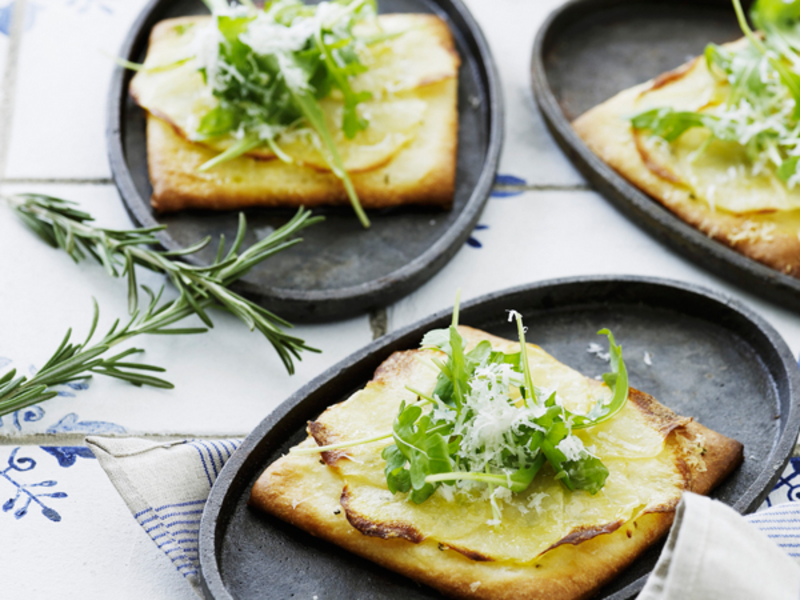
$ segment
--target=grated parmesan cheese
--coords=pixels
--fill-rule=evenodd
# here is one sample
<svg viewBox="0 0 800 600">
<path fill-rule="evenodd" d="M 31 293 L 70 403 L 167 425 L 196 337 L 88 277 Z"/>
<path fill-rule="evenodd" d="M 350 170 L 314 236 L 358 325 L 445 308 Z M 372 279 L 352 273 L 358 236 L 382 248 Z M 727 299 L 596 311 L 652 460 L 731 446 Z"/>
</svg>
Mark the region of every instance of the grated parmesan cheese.
<svg viewBox="0 0 800 600">
<path fill-rule="evenodd" d="M 574 435 L 568 435 L 555 447 L 565 455 L 566 459 L 570 461 L 576 461 L 588 455 L 588 453 L 585 449 L 581 439 Z"/>
<path fill-rule="evenodd" d="M 609 363 L 610 360 L 610 354 L 604 350 L 602 346 L 595 342 L 593 342 L 588 345 L 586 352 L 593 355 L 599 359 Z"/>
<path fill-rule="evenodd" d="M 743 225 L 732 233 L 728 235 L 728 239 L 731 244 L 735 244 L 744 241 L 755 243 L 762 241 L 769 242 L 774 240 L 774 233 L 777 226 L 773 223 L 764 223 L 760 224 L 748 219 Z"/>
</svg>

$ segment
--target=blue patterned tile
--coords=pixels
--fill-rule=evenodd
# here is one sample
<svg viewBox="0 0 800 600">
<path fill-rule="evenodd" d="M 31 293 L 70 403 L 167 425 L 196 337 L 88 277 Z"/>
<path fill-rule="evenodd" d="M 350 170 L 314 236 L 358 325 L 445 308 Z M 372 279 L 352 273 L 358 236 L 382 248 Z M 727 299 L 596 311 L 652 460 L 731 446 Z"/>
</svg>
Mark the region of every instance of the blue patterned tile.
<svg viewBox="0 0 800 600">
<path fill-rule="evenodd" d="M 495 186 L 507 187 L 516 186 L 523 186 L 527 185 L 526 180 L 509 174 L 497 174 L 495 181 Z M 517 196 L 522 194 L 525 190 L 509 190 L 497 189 L 495 188 L 491 193 L 491 197 L 496 198 L 504 198 Z"/>
<path fill-rule="evenodd" d="M 8 498 L 2 506 L 2 512 L 7 513 L 11 512 L 17 521 L 27 515 L 31 508 L 38 508 L 43 516 L 54 522 L 61 522 L 61 516 L 51 505 L 52 499 L 62 499 L 67 497 L 67 493 L 60 491 L 47 491 L 59 484 L 55 480 L 47 479 L 37 481 L 35 477 L 32 481 L 23 474 L 33 471 L 37 466 L 37 461 L 28 456 L 18 457 L 20 446 L 11 450 L 7 460 L 8 467 L 0 471 L 0 477 L 12 486 L 14 495 Z"/>
</svg>

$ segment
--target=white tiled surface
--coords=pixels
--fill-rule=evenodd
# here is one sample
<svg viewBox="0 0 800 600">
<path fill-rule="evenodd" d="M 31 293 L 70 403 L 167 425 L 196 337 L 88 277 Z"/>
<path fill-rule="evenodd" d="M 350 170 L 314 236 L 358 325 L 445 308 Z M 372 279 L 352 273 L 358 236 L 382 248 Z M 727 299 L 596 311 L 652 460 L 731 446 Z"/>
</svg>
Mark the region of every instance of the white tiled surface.
<svg viewBox="0 0 800 600">
<path fill-rule="evenodd" d="M 129 513 L 127 508 L 94 458 L 78 457 L 70 466 L 61 466 L 55 457 L 37 446 L 2 445 L 0 449 L 0 504 L 16 498 L 9 510 L 0 513 L 0 532 L 5 543 L 0 544 L 0 562 L 3 566 L 0 597 L 9 599 L 113 598 L 117 600 L 197 600 L 197 596 Z M 55 512 L 60 520 L 55 522 L 41 513 L 45 507 Z M 27 514 L 17 517 L 30 498 L 28 493 L 38 496 L 28 504 Z M 39 496 L 39 494 L 66 494 L 66 497 Z"/>
<path fill-rule="evenodd" d="M 500 174 L 510 174 L 523 179 L 530 185 L 569 185 L 584 184 L 583 179 L 561 153 L 547 131 L 543 120 L 535 104 L 530 85 L 530 61 L 535 34 L 544 20 L 554 8 L 562 4 L 562 0 L 505 0 L 501 2 L 485 0 L 466 0 L 467 5 L 481 26 L 492 51 L 500 74 L 506 110 L 505 142 L 499 170 Z"/>
<path fill-rule="evenodd" d="M 146 0 L 27 0 L 28 22 L 20 48 L 14 120 L 6 176 L 10 178 L 109 178 L 110 174 L 106 158 L 105 131 L 105 115 L 110 76 L 115 64 L 105 54 L 116 55 L 131 24 Z"/>
<path fill-rule="evenodd" d="M 123 426 L 128 432 L 173 433 L 220 436 L 244 435 L 259 423 L 268 412 L 314 376 L 372 340 L 367 316 L 328 325 L 296 327 L 297 333 L 311 345 L 324 351 L 320 354 L 304 353 L 293 378 L 288 376 L 272 348 L 260 334 L 250 332 L 239 320 L 225 313 L 211 313 L 216 327 L 202 336 L 155 336 L 135 339 L 129 345 L 147 350 L 140 360 L 168 368 L 165 377 L 177 387 L 174 391 L 139 389 L 119 381 L 96 377 L 87 390 L 73 391 L 74 397 L 56 398 L 41 405 L 49 417 L 18 431 L 8 424 L 0 428 L 0 435 L 43 432 L 66 413 L 78 413 L 82 419 L 109 421 Z M 0 224 L 0 332 L 27 331 L 29 335 L 0 335 L 0 357 L 11 359 L 20 370 L 41 365 L 57 347 L 69 326 L 74 327 L 76 338 L 85 335 L 92 318 L 91 296 L 96 297 L 102 313 L 98 333 L 104 332 L 117 317 L 127 315 L 127 284 L 124 279 L 110 280 L 101 266 L 88 261 L 76 266 L 66 254 L 46 246 L 16 218 L 6 212 Z M 103 225 L 113 228 L 130 227 L 130 222 L 112 185 L 38 185 L 6 185 L 5 192 L 34 191 L 78 200 Z M 156 290 L 165 282 L 164 278 L 145 271 L 140 274 L 141 282 Z M 197 318 L 191 326 L 203 326 Z"/>
<path fill-rule="evenodd" d="M 671 252 L 629 222 L 596 193 L 588 191 L 542 191 L 525 193 L 515 197 L 490 199 L 479 223 L 488 227 L 474 232 L 472 236 L 484 246 L 478 249 L 466 245 L 438 275 L 417 291 L 393 305 L 388 311 L 390 329 L 396 329 L 452 305 L 456 290 L 461 288 L 463 300 L 506 288 L 545 279 L 595 274 L 646 275 L 680 280 L 705 286 L 737 297 L 766 318 L 784 337 L 795 355 L 800 354 L 800 319 L 792 313 L 744 292 Z"/>
<path fill-rule="evenodd" d="M 0 598 L 67 599 L 143 598 L 189 600 L 193 592 L 132 518 L 94 459 L 61 451 L 61 462 L 39 445 L 75 446 L 85 433 L 186 434 L 196 436 L 243 436 L 296 388 L 372 339 L 367 316 L 336 324 L 299 327 L 297 332 L 324 354 L 306 356 L 294 377 L 288 377 L 270 347 L 229 315 L 214 315 L 216 329 L 198 338 L 165 337 L 137 340 L 146 351 L 141 360 L 165 366 L 176 389 L 168 392 L 140 389 L 97 377 L 86 390 L 71 390 L 39 407 L 4 417 L 0 433 L 0 539 L 14 542 L 0 544 Z M 795 355 L 800 352 L 800 318 L 732 287 L 670 252 L 626 220 L 594 192 L 574 190 L 585 185 L 546 132 L 529 87 L 529 62 L 533 38 L 544 17 L 562 0 L 466 0 L 488 38 L 501 74 L 506 108 L 506 140 L 499 172 L 521 178 L 531 187 L 555 188 L 490 200 L 480 222 L 488 227 L 473 233 L 482 248 L 465 246 L 445 269 L 421 289 L 387 309 L 389 331 L 450 305 L 458 287 L 464 299 L 540 279 L 588 274 L 649 274 L 697 283 L 732 294 L 762 314 L 785 337 Z M 109 184 L 104 135 L 106 98 L 112 65 L 100 50 L 115 54 L 144 0 L 15 0 L 25 5 L 26 17 L 21 37 L 10 41 L 3 28 L 10 0 L 0 0 L 0 83 L 10 46 L 19 49 L 10 62 L 16 74 L 16 87 L 1 92 L 13 95 L 14 114 L 0 115 L 14 124 L 10 136 L 0 136 L 0 156 L 7 155 L 4 191 L 40 191 L 80 201 L 104 226 L 130 225 L 113 186 Z M 23 371 L 44 361 L 71 325 L 80 336 L 91 318 L 91 297 L 95 295 L 103 311 L 101 326 L 127 312 L 125 281 L 110 280 L 96 264 L 74 265 L 67 256 L 45 246 L 0 205 L 0 371 L 7 358 Z M 68 494 L 64 496 L 39 499 L 59 513 L 60 521 L 48 520 L 37 504 L 17 519 L 18 501 L 9 503 L 21 485 L 53 481 L 30 491 Z M 159 287 L 162 278 L 143 272 L 140 280 Z M 26 471 L 15 470 L 9 460 L 16 448 L 16 466 L 27 469 L 29 457 L 37 464 Z"/>
<path fill-rule="evenodd" d="M 9 4 L 5 6 L 0 5 L 0 82 L 3 81 L 7 57 L 9 42 L 9 34 L 11 23 L 11 19 L 13 11 L 13 5 Z M 0 84 L 0 98 L 1 99 L 5 88 L 1 83 Z"/>
</svg>

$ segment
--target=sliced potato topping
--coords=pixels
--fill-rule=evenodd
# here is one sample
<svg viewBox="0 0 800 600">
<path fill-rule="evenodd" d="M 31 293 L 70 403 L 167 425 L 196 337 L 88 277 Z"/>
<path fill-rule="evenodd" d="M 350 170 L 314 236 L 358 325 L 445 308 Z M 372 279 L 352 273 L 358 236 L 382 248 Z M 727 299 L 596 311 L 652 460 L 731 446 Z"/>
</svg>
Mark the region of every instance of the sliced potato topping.
<svg viewBox="0 0 800 600">
<path fill-rule="evenodd" d="M 359 24 L 355 33 L 366 40 L 381 39 L 364 45 L 359 54 L 369 70 L 353 78 L 351 84 L 355 91 L 371 91 L 374 99 L 358 106 L 359 114 L 369 121 L 369 127 L 349 140 L 341 130 L 343 106 L 340 93 L 336 91 L 320 102 L 329 128 L 346 170 L 352 173 L 368 171 L 384 165 L 415 139 L 428 109 L 422 87 L 457 76 L 459 60 L 451 45 L 445 23 L 430 15 L 382 15 L 372 22 Z M 197 39 L 210 24 L 209 17 L 188 17 L 164 22 L 154 29 L 143 70 L 134 77 L 131 84 L 131 94 L 144 109 L 170 123 L 183 137 L 222 152 L 237 142 L 233 134 L 202 141 L 196 133 L 202 117 L 218 103 L 205 84 L 194 55 L 198 46 Z M 330 168 L 316 135 L 307 127 L 284 132 L 276 140 L 281 150 L 299 164 L 327 172 Z M 267 160 L 277 158 L 271 149 L 265 145 L 249 151 L 248 155 Z"/>
<path fill-rule="evenodd" d="M 610 532 L 646 511 L 675 505 L 687 483 L 674 447 L 664 443 L 670 429 L 653 417 L 643 405 L 631 400 L 615 418 L 593 428 L 575 431 L 587 449 L 600 458 L 611 473 L 602 490 L 594 496 L 582 491 L 570 492 L 555 480 L 553 470 L 547 465 L 526 492 L 517 495 L 498 487 L 495 500 L 502 512 L 501 523 L 494 523 L 488 488 L 456 492 L 453 487 L 441 488 L 423 504 L 415 505 L 402 493 L 393 495 L 386 489 L 381 452 L 392 440 L 358 446 L 326 454 L 326 462 L 338 471 L 346 484 L 342 499 L 349 521 L 361 531 L 382 537 L 402 537 L 411 541 L 432 540 L 473 559 L 523 563 L 532 561 L 552 547 Z M 416 400 L 406 385 L 428 393 L 434 386 L 438 371 L 431 361 L 437 352 L 426 350 L 405 353 L 394 366 L 402 371 L 401 376 L 375 379 L 345 402 L 327 409 L 310 428 L 318 443 L 325 444 L 368 437 L 379 431 L 390 430 L 401 403 Z M 557 392 L 565 407 L 583 413 L 596 401 L 611 394 L 607 386 L 567 367 L 536 346 L 528 345 L 528 356 L 535 383 Z M 491 337 L 494 349 L 515 352 L 520 344 Z M 470 346 L 477 340 L 468 328 L 461 329 Z"/>
<path fill-rule="evenodd" d="M 714 141 L 706 146 L 709 133 L 706 129 L 688 129 L 674 143 L 668 144 L 643 132 L 637 136 L 639 151 L 648 167 L 656 174 L 690 189 L 696 198 L 706 201 L 710 206 L 737 214 L 795 210 L 800 208 L 800 185 L 791 189 L 778 179 L 773 169 L 766 169 L 756 175 L 743 147 L 733 142 Z M 634 115 L 655 108 L 669 107 L 677 111 L 696 111 L 715 115 L 719 113 L 730 92 L 730 85 L 715 79 L 708 70 L 705 60 L 701 58 L 695 60 L 689 67 L 663 79 L 663 86 L 658 82 L 639 96 L 635 105 Z"/>
</svg>

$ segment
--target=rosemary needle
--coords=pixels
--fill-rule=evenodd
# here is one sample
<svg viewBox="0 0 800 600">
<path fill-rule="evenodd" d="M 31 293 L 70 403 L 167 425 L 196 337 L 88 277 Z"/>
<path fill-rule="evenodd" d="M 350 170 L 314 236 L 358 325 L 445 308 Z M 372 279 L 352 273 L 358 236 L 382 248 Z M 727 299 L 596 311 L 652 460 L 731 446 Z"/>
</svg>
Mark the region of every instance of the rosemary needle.
<svg viewBox="0 0 800 600">
<path fill-rule="evenodd" d="M 90 345 L 98 322 L 99 309 L 95 300 L 94 305 L 94 315 L 88 336 L 82 344 L 70 344 L 72 329 L 68 331 L 57 350 L 42 368 L 29 379 L 25 376 L 18 376 L 14 368 L 0 377 L 0 416 L 10 413 L 57 396 L 53 387 L 99 374 L 127 381 L 137 386 L 146 385 L 153 387 L 171 389 L 173 384 L 145 372 L 165 372 L 163 368 L 146 364 L 125 362 L 125 358 L 144 351 L 137 348 L 132 348 L 107 358 L 100 357 L 113 347 L 135 336 L 143 334 L 185 334 L 206 332 L 206 328 L 168 328 L 172 324 L 194 313 L 176 300 L 158 305 L 159 296 L 144 287 L 151 297 L 147 311 L 141 315 L 137 310 L 127 323 L 120 328 L 120 320 L 116 321 L 106 335 L 97 343 Z"/>
<path fill-rule="evenodd" d="M 312 217 L 310 211 L 301 208 L 290 221 L 240 253 L 246 233 L 246 219 L 241 213 L 238 231 L 231 248 L 225 253 L 225 238 L 221 237 L 215 260 L 208 266 L 194 266 L 176 259 L 199 251 L 211 242 L 210 236 L 190 247 L 179 251 L 161 251 L 148 247 L 159 243 L 154 234 L 167 226 L 121 230 L 94 227 L 91 215 L 78 209 L 76 203 L 40 194 L 1 196 L 36 234 L 51 246 L 63 249 L 77 262 L 92 256 L 111 276 L 128 278 L 129 310 L 133 318 L 125 329 L 124 339 L 143 333 L 198 333 L 206 329 L 163 329 L 165 325 L 195 314 L 209 327 L 214 327 L 207 310 L 220 309 L 229 312 L 245 323 L 251 331 L 256 329 L 272 344 L 289 373 L 294 373 L 294 358 L 300 359 L 300 351 L 319 352 L 283 329 L 293 326 L 280 317 L 230 290 L 229 286 L 244 276 L 256 265 L 273 255 L 303 241 L 293 236 L 305 228 L 321 221 L 323 217 Z M 151 300 L 148 311 L 138 317 L 138 288 L 135 265 L 166 275 L 181 294 L 177 299 L 157 306 L 160 295 L 149 292 Z M 5 386 L 10 384 L 0 379 L 0 405 L 4 400 Z M 122 341 L 117 331 L 108 343 L 112 345 Z"/>
</svg>

